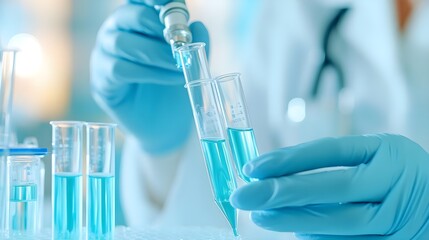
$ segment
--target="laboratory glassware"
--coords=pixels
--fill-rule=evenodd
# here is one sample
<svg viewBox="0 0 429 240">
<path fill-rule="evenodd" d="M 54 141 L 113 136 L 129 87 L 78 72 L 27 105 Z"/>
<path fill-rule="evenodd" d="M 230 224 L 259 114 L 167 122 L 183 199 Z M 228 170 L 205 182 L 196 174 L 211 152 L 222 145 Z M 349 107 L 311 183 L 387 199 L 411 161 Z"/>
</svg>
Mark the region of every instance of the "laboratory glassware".
<svg viewBox="0 0 429 240">
<path fill-rule="evenodd" d="M 235 235 L 237 235 L 237 211 L 231 205 L 229 201 L 229 197 L 236 188 L 236 182 L 231 168 L 231 164 L 227 150 L 223 127 L 222 117 L 218 102 L 215 82 L 211 77 L 206 56 L 204 43 L 192 43 L 179 48 L 178 50 L 186 82 L 186 86 L 190 100 L 197 131 L 205 160 L 216 204 L 217 204 L 229 222 Z"/>
<path fill-rule="evenodd" d="M 0 149 L 2 149 L 2 153 L 0 156 L 0 237 L 7 232 L 9 216 L 8 217 L 9 211 L 9 178 L 7 162 L 10 132 L 10 116 L 12 107 L 15 61 L 17 51 L 12 49 L 1 49 L 0 52 Z"/>
<path fill-rule="evenodd" d="M 37 231 L 39 232 L 42 230 L 44 222 L 44 200 L 45 182 L 45 178 L 46 170 L 45 166 L 44 161 L 40 161 L 40 179 L 38 187 L 38 196 L 40 200 L 39 203 L 39 210 L 37 224 Z"/>
<path fill-rule="evenodd" d="M 115 217 L 115 130 L 116 124 L 100 123 L 86 123 L 87 141 L 87 147 L 86 151 L 87 157 L 87 212 L 86 210 L 87 239 L 108 240 L 114 239 Z"/>
<path fill-rule="evenodd" d="M 82 225 L 82 135 L 83 123 L 76 121 L 52 121 L 52 174 L 53 178 L 52 183 L 53 187 L 52 200 L 52 220 L 53 225 L 52 230 L 54 239 L 81 239 Z"/>
<path fill-rule="evenodd" d="M 236 184 L 232 170 L 227 149 L 222 125 L 221 123 L 222 119 L 217 108 L 215 82 L 212 80 L 201 80 L 187 83 L 187 87 L 194 115 L 194 119 L 196 124 L 201 146 L 206 163 L 206 165 L 210 179 L 215 201 L 229 222 L 235 235 L 237 235 L 237 212 L 231 205 L 229 199 L 231 194 L 236 188 Z"/>
<path fill-rule="evenodd" d="M 197 43 L 193 43 L 185 45 L 179 48 L 178 49 L 179 56 L 182 63 L 182 67 L 186 83 L 189 83 L 193 81 L 205 80 L 212 79 L 210 72 L 209 65 L 207 60 L 205 48 L 206 44 L 201 42 Z"/>
<path fill-rule="evenodd" d="M 41 187 L 43 190 L 41 179 L 41 169 L 42 165 L 41 158 L 47 154 L 47 148 L 11 148 L 9 151 L 8 162 L 10 177 L 9 221 L 10 227 L 9 225 L 10 234 L 13 238 L 14 235 L 20 236 L 24 235 L 28 237 L 34 236 L 40 230 L 39 225 L 41 211 L 44 211 L 40 207 L 43 200 L 43 195 L 41 198 Z"/>
<path fill-rule="evenodd" d="M 222 75 L 216 78 L 216 83 L 222 110 L 225 121 L 229 143 L 235 163 L 238 174 L 240 178 L 249 183 L 251 179 L 244 175 L 242 169 L 245 164 L 259 155 L 253 129 L 251 125 L 245 101 L 244 93 L 240 78 L 240 74 L 236 73 Z"/>
<path fill-rule="evenodd" d="M 45 165 L 43 161 L 42 162 L 42 157 L 47 153 L 47 148 L 39 148 L 37 138 L 33 137 L 26 137 L 22 144 L 18 144 L 15 133 L 11 131 L 11 136 L 9 142 L 9 147 L 13 149 L 11 150 L 16 152 L 18 148 L 22 153 L 19 154 L 27 156 L 32 154 L 34 158 L 40 158 L 39 164 L 40 176 L 39 181 L 37 186 L 38 198 L 38 209 L 44 209 L 44 193 L 45 187 L 44 189 L 45 179 Z M 40 232 L 43 226 L 44 220 L 43 222 L 44 211 L 39 210 L 38 214 L 37 225 L 37 232 Z M 44 150 L 46 153 L 43 153 Z"/>
<path fill-rule="evenodd" d="M 331 68 L 336 74 L 337 80 L 338 92 L 345 88 L 346 83 L 344 73 L 342 68 L 340 63 L 339 65 L 333 58 L 330 50 L 332 46 L 332 38 L 347 14 L 351 8 L 345 7 L 347 8 L 340 8 L 328 25 L 323 36 L 322 48 L 323 50 L 323 61 L 319 68 L 318 68 L 316 76 L 311 91 L 311 96 L 314 100 L 317 97 L 321 88 L 323 77 L 326 69 Z"/>
</svg>

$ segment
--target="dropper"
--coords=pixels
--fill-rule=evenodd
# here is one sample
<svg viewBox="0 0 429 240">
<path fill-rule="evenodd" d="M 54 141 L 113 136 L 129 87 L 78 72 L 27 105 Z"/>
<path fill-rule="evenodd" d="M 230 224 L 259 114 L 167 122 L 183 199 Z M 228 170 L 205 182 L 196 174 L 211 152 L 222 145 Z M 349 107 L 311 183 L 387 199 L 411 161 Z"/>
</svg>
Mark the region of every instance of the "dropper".
<svg viewBox="0 0 429 240">
<path fill-rule="evenodd" d="M 163 32 L 164 38 L 171 46 L 173 57 L 175 58 L 177 67 L 180 68 L 181 64 L 178 56 L 177 49 L 180 47 L 192 42 L 192 34 L 188 26 L 189 14 L 187 7 L 184 0 L 174 0 L 167 4 L 160 7 L 160 14 L 159 12 L 160 21 L 166 26 Z"/>
</svg>

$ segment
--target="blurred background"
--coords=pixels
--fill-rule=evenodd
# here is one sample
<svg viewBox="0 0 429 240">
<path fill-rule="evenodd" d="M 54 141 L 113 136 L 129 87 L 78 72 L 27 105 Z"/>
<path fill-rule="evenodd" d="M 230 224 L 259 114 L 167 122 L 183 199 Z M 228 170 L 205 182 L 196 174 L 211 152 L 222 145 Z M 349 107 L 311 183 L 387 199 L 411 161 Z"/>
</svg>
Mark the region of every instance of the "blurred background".
<svg viewBox="0 0 429 240">
<path fill-rule="evenodd" d="M 36 137 L 41 147 L 51 148 L 51 127 L 48 121 L 55 120 L 67 120 L 111 122 L 107 115 L 98 107 L 91 97 L 89 79 L 89 64 L 91 51 L 95 43 L 97 32 L 102 23 L 123 1 L 113 0 L 68 0 L 63 1 L 51 0 L 0 0 L 0 47 L 15 47 L 21 50 L 17 57 L 12 119 L 13 128 L 20 143 L 28 136 Z M 240 26 L 232 26 L 228 23 L 231 17 L 240 17 L 231 15 L 239 1 L 220 0 L 216 1 L 187 0 L 191 15 L 191 20 L 199 20 L 204 22 L 211 33 L 217 33 L 211 36 L 211 51 L 210 58 L 213 74 L 239 71 L 235 57 L 232 50 L 234 45 L 229 37 L 233 29 L 241 29 Z M 51 158 L 49 154 L 44 159 L 46 168 L 45 195 L 45 227 L 50 227 L 51 167 Z M 118 128 L 117 141 L 116 173 L 119 173 L 122 141 L 122 134 Z M 120 198 L 116 196 L 116 216 L 117 225 L 126 225 L 121 212 Z"/>
</svg>

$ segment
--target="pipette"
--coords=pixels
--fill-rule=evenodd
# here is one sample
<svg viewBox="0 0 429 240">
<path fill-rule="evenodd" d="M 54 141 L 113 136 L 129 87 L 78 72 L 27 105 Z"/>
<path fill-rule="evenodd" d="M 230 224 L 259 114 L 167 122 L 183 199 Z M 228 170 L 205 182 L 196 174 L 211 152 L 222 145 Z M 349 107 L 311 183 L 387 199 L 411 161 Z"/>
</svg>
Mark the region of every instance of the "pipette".
<svg viewBox="0 0 429 240">
<path fill-rule="evenodd" d="M 12 107 L 13 93 L 13 88 L 16 56 L 17 50 L 9 49 L 0 49 L 0 149 L 2 149 L 2 153 L 0 155 L 0 239 L 4 237 L 7 233 L 9 222 L 8 224 L 9 216 L 9 195 L 10 191 L 9 186 L 9 174 L 7 164 L 7 158 L 9 145 L 10 131 L 10 116 Z"/>
<path fill-rule="evenodd" d="M 159 13 L 160 21 L 166 26 L 163 32 L 166 43 L 167 41 L 171 46 L 174 59 L 175 57 L 177 67 L 180 68 L 181 63 L 178 54 L 177 49 L 180 47 L 192 42 L 192 34 L 188 26 L 189 13 L 184 0 L 175 0 L 165 5 L 160 7 L 160 15 Z"/>
</svg>

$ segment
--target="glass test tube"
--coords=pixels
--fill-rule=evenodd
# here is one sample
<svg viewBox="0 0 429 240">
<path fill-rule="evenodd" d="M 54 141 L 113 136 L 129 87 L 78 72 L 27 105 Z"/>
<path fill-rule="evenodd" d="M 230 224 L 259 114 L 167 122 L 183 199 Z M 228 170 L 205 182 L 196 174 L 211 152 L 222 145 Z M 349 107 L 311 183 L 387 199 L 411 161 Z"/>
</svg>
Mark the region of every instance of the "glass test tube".
<svg viewBox="0 0 429 240">
<path fill-rule="evenodd" d="M 53 187 L 52 199 L 53 239 L 81 239 L 82 225 L 82 135 L 83 123 L 72 121 L 51 121 L 52 129 L 52 173 L 53 179 L 52 181 Z"/>
<path fill-rule="evenodd" d="M 237 212 L 231 205 L 229 201 L 229 197 L 236 188 L 236 184 L 231 167 L 231 165 L 226 147 L 222 124 L 222 119 L 220 114 L 216 92 L 215 82 L 210 77 L 207 61 L 204 48 L 205 43 L 194 43 L 182 47 L 178 49 L 181 60 L 186 81 L 186 86 L 189 95 L 195 122 L 207 168 L 216 204 L 217 204 L 227 219 L 231 226 L 235 235 L 237 235 Z"/>
<path fill-rule="evenodd" d="M 40 196 L 41 178 L 41 159 L 47 152 L 47 148 L 13 148 L 9 150 L 9 155 L 8 159 L 9 163 L 10 181 L 10 213 L 9 228 L 12 236 L 17 235 L 25 235 L 30 236 L 40 230 L 39 225 L 39 217 L 42 210 L 39 203 L 44 201 Z"/>
<path fill-rule="evenodd" d="M 86 223 L 87 227 L 87 239 L 107 240 L 114 239 L 115 217 L 115 130 L 116 124 L 100 123 L 86 123 L 87 137 L 87 173 L 88 177 L 87 186 L 87 209 L 86 213 L 87 219 Z"/>
<path fill-rule="evenodd" d="M 8 149 L 9 145 L 10 129 L 9 123 L 13 97 L 13 89 L 14 77 L 16 50 L 6 49 L 1 49 L 0 52 L 0 149 L 2 149 L 0 156 L 0 239 L 5 234 L 9 225 L 8 221 L 9 219 L 9 206 L 8 202 L 9 198 L 9 176 L 7 162 Z"/>
<path fill-rule="evenodd" d="M 180 59 L 182 63 L 185 80 L 188 83 L 195 81 L 212 79 L 210 72 L 205 50 L 205 43 L 191 43 L 193 44 L 188 44 L 181 47 L 177 49 Z"/>
<path fill-rule="evenodd" d="M 45 178 L 45 165 L 43 161 L 40 161 L 40 176 L 38 186 L 39 210 L 37 224 L 37 231 L 39 232 L 42 230 L 44 222 L 43 220 L 44 214 L 44 204 Z"/>
<path fill-rule="evenodd" d="M 165 26 L 164 31 L 163 29 L 164 38 L 171 46 L 173 57 L 176 61 L 177 68 L 181 68 L 181 64 L 178 52 L 177 51 L 178 48 L 192 42 L 192 34 L 188 26 L 189 14 L 185 1 L 186 0 L 173 0 L 166 4 L 162 6 L 158 6 L 160 11 L 159 16 L 161 21 Z"/>
<path fill-rule="evenodd" d="M 236 169 L 240 178 L 249 183 L 250 179 L 244 175 L 242 169 L 245 164 L 259 155 L 253 129 L 250 123 L 248 113 L 245 102 L 244 94 L 240 79 L 240 74 L 236 73 L 222 75 L 216 78 L 216 83 L 227 128 L 227 132 L 230 145 L 235 162 Z"/>
</svg>

